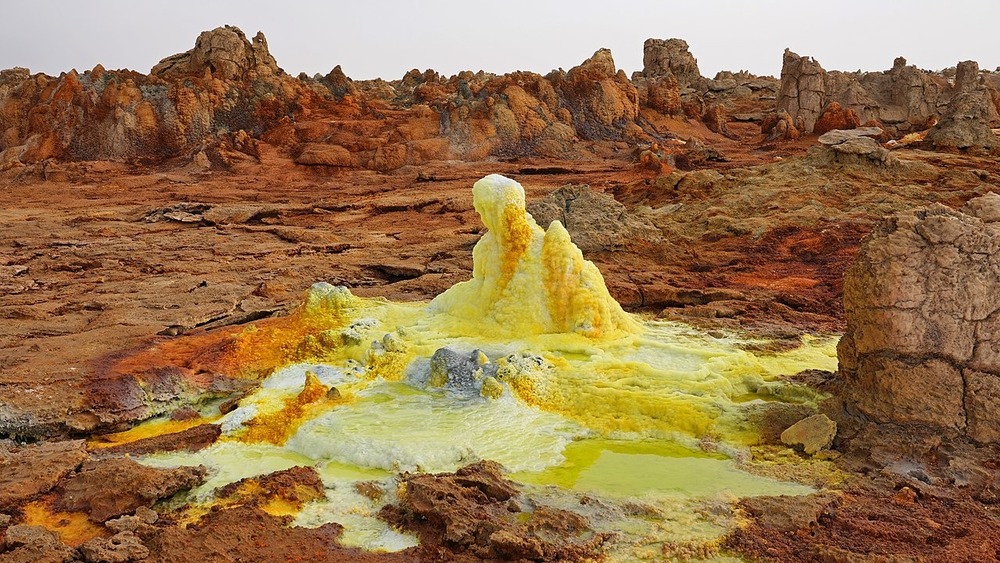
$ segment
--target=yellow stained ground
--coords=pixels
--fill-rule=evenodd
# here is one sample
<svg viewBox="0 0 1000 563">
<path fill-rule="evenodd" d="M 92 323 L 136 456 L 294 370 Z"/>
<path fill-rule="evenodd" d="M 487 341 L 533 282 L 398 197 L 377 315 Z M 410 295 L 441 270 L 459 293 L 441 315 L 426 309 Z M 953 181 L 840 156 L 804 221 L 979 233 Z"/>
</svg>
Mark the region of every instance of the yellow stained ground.
<svg viewBox="0 0 1000 563">
<path fill-rule="evenodd" d="M 836 369 L 836 337 L 806 337 L 795 350 L 776 354 L 752 352 L 754 343 L 736 334 L 707 334 L 682 324 L 646 321 L 628 314 L 611 298 L 596 267 L 585 259 L 558 222 L 544 232 L 524 210 L 524 192 L 515 181 L 489 175 L 474 186 L 474 203 L 489 230 L 475 246 L 473 279 L 457 284 L 426 305 L 359 298 L 327 284 L 316 284 L 294 316 L 259 328 L 247 328 L 230 362 L 262 365 L 262 357 L 273 363 L 259 390 L 240 401 L 239 408 L 220 419 L 225 439 L 201 453 L 153 456 L 151 464 L 204 463 L 216 469 L 213 487 L 255 468 L 262 472 L 304 463 L 330 468 L 323 476 L 332 490 L 386 470 L 448 470 L 480 458 L 499 459 L 520 481 L 613 498 L 653 496 L 657 503 L 675 503 L 675 515 L 657 524 L 635 523 L 637 534 L 673 541 L 691 499 L 769 494 L 807 494 L 811 488 L 741 472 L 726 456 L 705 454 L 694 446 L 708 442 L 718 451 L 735 451 L 758 442 L 756 432 L 745 423 L 745 407 L 761 400 L 816 404 L 819 394 L 779 378 L 806 369 Z M 500 392 L 491 387 L 490 398 L 457 396 L 434 386 L 421 387 L 413 373 L 442 347 L 470 353 L 478 348 L 496 366 Z M 363 546 L 408 544 L 368 521 L 377 507 L 361 497 L 346 500 L 358 507 L 349 513 L 310 508 L 314 525 L 324 517 L 355 518 L 357 526 L 374 526 L 357 537 Z M 712 522 L 694 537 L 707 546 L 722 528 Z M 280 514 L 295 509 L 273 499 L 267 505 Z M 206 484 L 195 496 L 210 504 L 212 499 Z M 158 430 L 135 430 L 138 437 Z"/>
<path fill-rule="evenodd" d="M 62 542 L 71 547 L 76 547 L 91 539 L 98 537 L 108 537 L 112 534 L 105 528 L 90 521 L 85 513 L 58 511 L 43 500 L 29 503 L 23 506 L 24 524 L 29 525 L 42 526 L 58 534 Z"/>
</svg>

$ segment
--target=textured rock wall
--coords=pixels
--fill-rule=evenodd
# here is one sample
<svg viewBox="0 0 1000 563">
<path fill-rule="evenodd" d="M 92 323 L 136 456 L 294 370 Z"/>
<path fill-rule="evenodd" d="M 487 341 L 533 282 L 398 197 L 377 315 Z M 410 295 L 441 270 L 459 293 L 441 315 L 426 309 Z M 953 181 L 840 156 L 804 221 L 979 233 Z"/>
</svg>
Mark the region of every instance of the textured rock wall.
<svg viewBox="0 0 1000 563">
<path fill-rule="evenodd" d="M 969 201 L 960 212 L 939 205 L 899 215 L 883 222 L 864 243 L 845 277 L 843 297 L 848 328 L 838 347 L 842 395 L 849 409 L 875 422 L 927 426 L 949 434 L 963 434 L 979 442 L 1000 443 L 1000 291 L 1000 197 L 992 193 Z"/>
<path fill-rule="evenodd" d="M 783 58 L 780 89 L 777 101 L 777 109 L 786 111 L 792 116 L 798 129 L 807 133 L 813 132 L 817 121 L 831 103 L 835 102 L 844 109 L 855 113 L 861 124 L 876 122 L 893 133 L 927 129 L 940 114 L 951 97 L 951 90 L 944 76 L 926 72 L 906 63 L 902 56 L 896 59 L 892 68 L 886 72 L 849 73 L 824 70 L 818 61 L 810 57 L 803 57 L 786 49 Z"/>
<path fill-rule="evenodd" d="M 670 75 L 675 77 L 680 87 L 684 88 L 696 85 L 702 78 L 696 60 L 689 51 L 688 45 L 683 39 L 672 38 L 666 40 L 651 38 L 645 41 L 643 47 L 643 61 L 644 67 L 641 76 L 652 79 L 660 78 Z"/>
<path fill-rule="evenodd" d="M 996 91 L 989 82 L 980 79 L 978 63 L 970 60 L 959 63 L 956 72 L 954 90 L 951 100 L 941 119 L 927 134 L 927 140 L 934 148 L 975 149 L 991 150 L 1000 143 L 989 125 L 998 120 L 997 110 L 992 93 Z"/>
<path fill-rule="evenodd" d="M 204 144 L 243 130 L 255 136 L 309 103 L 318 95 L 305 85 L 284 75 L 277 67 L 261 33 L 251 43 L 238 29 L 226 27 L 202 33 L 193 50 L 164 60 L 148 75 L 130 71 L 107 71 L 100 65 L 82 74 L 72 71 L 55 78 L 39 74 L 30 77 L 25 69 L 6 70 L 0 77 L 0 169 L 56 158 L 68 160 L 108 160 L 163 159 L 199 150 Z"/>
</svg>

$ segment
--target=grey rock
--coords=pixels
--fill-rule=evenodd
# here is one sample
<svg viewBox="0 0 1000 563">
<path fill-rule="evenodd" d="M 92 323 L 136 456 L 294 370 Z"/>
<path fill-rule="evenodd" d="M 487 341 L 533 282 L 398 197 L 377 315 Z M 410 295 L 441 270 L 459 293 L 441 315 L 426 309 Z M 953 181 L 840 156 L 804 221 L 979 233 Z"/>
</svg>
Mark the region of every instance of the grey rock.
<svg viewBox="0 0 1000 563">
<path fill-rule="evenodd" d="M 543 229 L 556 220 L 560 221 L 570 234 L 573 241 L 585 254 L 604 251 L 623 249 L 635 244 L 648 243 L 656 244 L 662 241 L 662 232 L 642 215 L 630 212 L 620 203 L 609 195 L 592 190 L 589 186 L 568 184 L 559 188 L 540 201 L 528 204 L 527 210 Z"/>
<path fill-rule="evenodd" d="M 860 137 L 875 137 L 882 134 L 883 130 L 878 127 L 863 127 L 847 130 L 838 129 L 829 131 L 818 138 L 819 143 L 825 145 L 834 145 L 842 143 L 846 141 Z"/>
<path fill-rule="evenodd" d="M 674 76 L 682 89 L 696 84 L 702 80 L 697 61 L 688 50 L 688 45 L 684 40 L 675 38 L 665 40 L 652 38 L 644 41 L 643 52 L 643 60 L 644 66 L 642 75 L 648 78 L 658 78 L 670 74 Z"/>
<path fill-rule="evenodd" d="M 430 370 L 428 384 L 432 387 L 445 388 L 466 395 L 478 395 L 481 391 L 484 378 L 497 376 L 497 365 L 491 362 L 485 354 L 478 350 L 463 353 L 447 348 L 441 348 L 434 353 L 430 361 Z"/>
<path fill-rule="evenodd" d="M 966 61 L 959 64 L 956 75 L 955 93 L 941 119 L 928 133 L 926 139 L 935 148 L 958 149 L 973 149 L 990 150 L 1000 145 L 1000 141 L 990 128 L 990 123 L 997 119 L 997 111 L 987 87 L 979 82 L 978 64 L 973 61 Z"/>
</svg>

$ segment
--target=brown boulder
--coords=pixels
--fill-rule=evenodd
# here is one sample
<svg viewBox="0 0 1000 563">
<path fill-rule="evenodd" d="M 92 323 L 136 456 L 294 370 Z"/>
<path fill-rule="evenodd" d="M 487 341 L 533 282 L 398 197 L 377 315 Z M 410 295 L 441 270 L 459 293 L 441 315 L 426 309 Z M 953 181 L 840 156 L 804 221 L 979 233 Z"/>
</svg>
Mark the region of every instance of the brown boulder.
<svg viewBox="0 0 1000 563">
<path fill-rule="evenodd" d="M 342 167 L 350 167 L 354 165 L 354 161 L 350 151 L 343 147 L 338 145 L 330 145 L 314 143 L 309 143 L 302 146 L 300 154 L 294 159 L 295 163 L 305 165 L 320 165 Z"/>
<path fill-rule="evenodd" d="M 86 542 L 79 547 L 79 551 L 85 561 L 89 563 L 127 563 L 145 560 L 150 554 L 149 550 L 133 532 L 125 531 L 116 534 L 109 538 L 94 538 Z"/>
<path fill-rule="evenodd" d="M 149 507 L 158 500 L 169 497 L 183 490 L 189 489 L 203 482 L 208 470 L 203 466 L 160 469 L 144 466 L 128 458 L 115 458 L 104 461 L 90 461 L 85 463 L 78 474 L 73 475 L 61 486 L 62 492 L 57 504 L 64 510 L 86 512 L 92 521 L 101 522 L 130 513 L 141 507 Z"/>
<path fill-rule="evenodd" d="M 459 469 L 455 473 L 434 475 L 424 474 L 402 476 L 402 483 L 405 490 L 398 505 L 388 505 L 380 511 L 380 517 L 394 525 L 418 534 L 422 545 L 441 545 L 458 554 L 479 559 L 500 560 L 562 561 L 588 559 L 598 555 L 598 550 L 608 538 L 604 535 L 594 533 L 583 518 L 571 512 L 539 506 L 528 512 L 515 485 L 502 477 L 499 465 L 491 461 L 484 461 Z"/>
<path fill-rule="evenodd" d="M 970 201 L 960 212 L 938 205 L 888 218 L 866 239 L 845 278 L 843 295 L 848 328 L 838 347 L 841 393 L 850 412 L 858 412 L 876 423 L 924 426 L 953 435 L 966 435 L 979 442 L 1000 442 L 1000 412 L 997 408 L 996 392 L 1000 387 L 1000 348 L 994 344 L 1000 328 L 994 313 L 1000 309 L 1000 296 L 995 289 L 1000 281 L 1000 196 L 993 193 Z"/>
<path fill-rule="evenodd" d="M 718 133 L 730 138 L 734 137 L 728 126 L 728 118 L 725 106 L 721 103 L 713 103 L 707 105 L 701 119 L 711 131 Z"/>
<path fill-rule="evenodd" d="M 784 140 L 795 140 L 799 138 L 801 134 L 788 111 L 781 109 L 774 113 L 765 116 L 761 123 L 761 131 L 765 137 L 765 141 Z"/>
<path fill-rule="evenodd" d="M 57 534 L 41 526 L 23 525 L 16 525 L 8 528 L 0 542 L 0 560 L 4 563 L 68 563 L 76 561 L 76 551 L 62 543 Z"/>
<path fill-rule="evenodd" d="M 76 469 L 87 457 L 84 441 L 47 442 L 37 445 L 11 449 L 0 449 L 0 511 L 13 509 L 52 489 L 65 477 Z"/>
</svg>

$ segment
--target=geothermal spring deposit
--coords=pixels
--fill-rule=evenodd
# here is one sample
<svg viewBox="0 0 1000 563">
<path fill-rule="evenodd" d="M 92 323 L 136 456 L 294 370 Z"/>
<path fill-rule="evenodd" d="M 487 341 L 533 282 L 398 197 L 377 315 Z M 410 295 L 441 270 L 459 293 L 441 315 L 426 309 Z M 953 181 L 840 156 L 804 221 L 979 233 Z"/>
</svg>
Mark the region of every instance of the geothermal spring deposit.
<svg viewBox="0 0 1000 563">
<path fill-rule="evenodd" d="M 441 74 L 414 69 L 399 80 L 352 80 L 337 66 L 327 74 L 291 76 L 279 67 L 265 39 L 228 26 L 201 33 L 192 50 L 165 58 L 147 73 L 98 67 L 53 77 L 20 67 L 0 71 L 0 411 L 0 562 L 493 561 L 992 561 L 1000 559 L 1000 146 L 1000 76 L 969 60 L 939 71 L 920 70 L 901 57 L 885 72 L 840 72 L 786 49 L 779 78 L 729 71 L 705 78 L 682 39 L 646 40 L 643 70 L 626 77 L 605 48 L 567 71 Z"/>
</svg>

